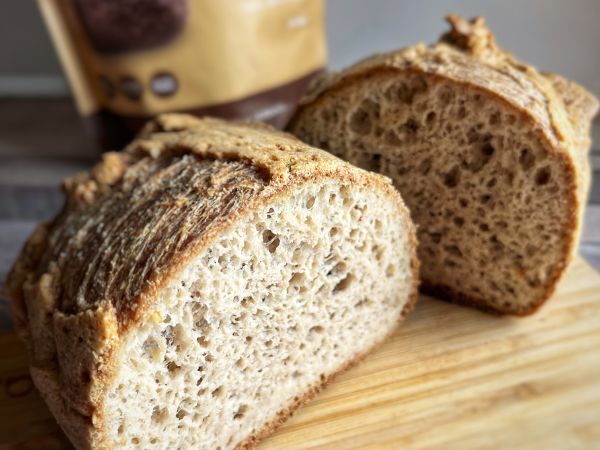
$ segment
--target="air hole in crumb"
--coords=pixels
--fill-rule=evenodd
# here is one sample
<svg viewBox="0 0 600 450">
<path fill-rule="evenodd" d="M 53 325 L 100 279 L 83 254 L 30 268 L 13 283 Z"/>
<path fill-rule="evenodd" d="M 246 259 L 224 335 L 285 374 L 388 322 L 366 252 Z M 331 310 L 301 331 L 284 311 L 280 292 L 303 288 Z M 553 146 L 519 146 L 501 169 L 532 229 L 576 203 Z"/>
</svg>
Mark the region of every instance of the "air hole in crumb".
<svg viewBox="0 0 600 450">
<path fill-rule="evenodd" d="M 370 304 L 373 302 L 368 298 L 363 298 L 354 305 L 356 309 Z"/>
<path fill-rule="evenodd" d="M 480 202 L 483 204 L 487 204 L 491 199 L 491 195 L 487 194 L 485 194 L 480 197 Z"/>
<path fill-rule="evenodd" d="M 342 261 L 339 261 L 327 274 L 328 276 L 337 274 L 342 273 L 346 271 L 347 267 L 346 263 Z"/>
<path fill-rule="evenodd" d="M 371 119 L 368 112 L 361 108 L 359 108 L 351 115 L 349 123 L 350 129 L 354 132 L 361 135 L 366 135 L 371 132 L 372 126 Z"/>
<path fill-rule="evenodd" d="M 401 127 L 402 130 L 409 133 L 410 134 L 414 134 L 418 131 L 419 127 L 419 124 L 416 119 L 412 118 L 409 118 Z"/>
<path fill-rule="evenodd" d="M 540 169 L 536 172 L 535 179 L 536 184 L 540 186 L 548 184 L 551 178 L 551 173 L 549 167 L 545 167 Z"/>
<path fill-rule="evenodd" d="M 332 237 L 336 236 L 339 232 L 339 228 L 337 227 L 332 227 L 330 230 L 329 235 Z"/>
<path fill-rule="evenodd" d="M 427 158 L 420 163 L 418 170 L 422 175 L 427 175 L 429 172 L 431 168 L 432 164 L 432 160 L 431 158 Z"/>
<path fill-rule="evenodd" d="M 481 223 L 479 226 L 480 230 L 484 232 L 489 232 L 490 230 L 490 229 L 489 225 L 485 223 Z"/>
<path fill-rule="evenodd" d="M 497 111 L 492 114 L 491 115 L 489 119 L 489 124 L 493 126 L 499 124 L 501 120 L 499 112 L 498 113 Z"/>
<path fill-rule="evenodd" d="M 444 88 L 440 89 L 439 96 L 439 101 L 440 101 L 442 105 L 448 105 L 451 101 L 453 99 L 454 95 L 452 91 L 449 87 L 442 87 Z"/>
<path fill-rule="evenodd" d="M 355 278 L 352 274 L 348 274 L 347 276 L 336 284 L 333 290 L 334 293 L 340 292 L 345 290 L 351 285 Z"/>
<path fill-rule="evenodd" d="M 456 187 L 458 184 L 460 180 L 460 170 L 458 166 L 455 166 L 448 172 L 444 175 L 444 183 L 447 187 L 452 188 Z"/>
<path fill-rule="evenodd" d="M 221 386 L 219 386 L 211 392 L 212 397 L 217 398 L 217 397 L 221 397 L 223 393 L 223 387 Z"/>
<path fill-rule="evenodd" d="M 457 217 L 459 216 L 455 217 L 454 217 L 453 221 L 456 226 L 461 227 L 463 226 L 465 221 L 464 220 L 462 217 Z"/>
<path fill-rule="evenodd" d="M 441 240 L 441 233 L 429 233 L 429 237 L 431 238 L 432 242 L 436 243 L 436 244 L 440 242 Z"/>
<path fill-rule="evenodd" d="M 396 146 L 401 144 L 402 142 L 395 131 L 393 130 L 389 130 L 384 134 L 384 139 L 385 143 L 391 146 Z"/>
<path fill-rule="evenodd" d="M 272 340 L 268 340 L 265 342 L 265 346 L 268 348 L 272 348 L 273 345 L 273 341 Z"/>
<path fill-rule="evenodd" d="M 199 345 L 206 348 L 207 347 L 210 345 L 210 341 L 205 338 L 207 337 L 203 336 L 199 336 L 201 337 L 197 338 L 197 341 Z"/>
<path fill-rule="evenodd" d="M 252 336 L 247 336 L 245 339 L 247 343 L 248 343 L 252 342 L 253 338 Z"/>
<path fill-rule="evenodd" d="M 464 208 L 466 208 L 469 204 L 468 200 L 463 198 L 459 198 L 459 205 Z"/>
<path fill-rule="evenodd" d="M 133 437 L 131 440 L 132 444 L 137 445 L 140 443 L 140 439 L 137 437 Z"/>
<path fill-rule="evenodd" d="M 389 264 L 386 268 L 386 275 L 388 278 L 393 276 L 394 274 L 396 269 L 395 265 L 391 264 Z"/>
<path fill-rule="evenodd" d="M 460 249 L 455 245 L 445 246 L 445 250 L 452 255 L 458 257 L 462 257 L 463 255 Z"/>
<path fill-rule="evenodd" d="M 311 209 L 314 205 L 315 201 L 315 197 L 313 196 L 311 196 L 307 199 L 306 204 L 307 209 Z"/>
<path fill-rule="evenodd" d="M 251 297 L 244 297 L 241 301 L 241 305 L 245 308 L 249 307 L 255 303 L 253 298 Z"/>
<path fill-rule="evenodd" d="M 280 241 L 278 237 L 270 230 L 265 230 L 263 233 L 263 243 L 265 243 L 270 253 L 275 253 L 275 252 L 278 247 L 280 243 Z"/>
<path fill-rule="evenodd" d="M 525 249 L 526 253 L 527 256 L 530 257 L 534 256 L 537 253 L 538 249 L 536 246 L 529 244 L 527 244 Z"/>
<path fill-rule="evenodd" d="M 321 333 L 324 331 L 324 327 L 319 325 L 315 326 L 314 326 L 309 329 L 309 333 Z"/>
<path fill-rule="evenodd" d="M 382 260 L 384 255 L 384 248 L 378 245 L 374 245 L 372 248 L 372 250 L 375 255 L 375 257 L 377 261 L 381 261 Z"/>
<path fill-rule="evenodd" d="M 295 272 L 291 277 L 288 283 L 292 286 L 296 286 L 303 283 L 304 282 L 306 277 L 305 277 L 304 273 L 299 272 Z"/>
<path fill-rule="evenodd" d="M 169 361 L 167 364 L 167 368 L 169 372 L 173 374 L 178 372 L 181 368 L 182 367 L 178 365 L 173 361 Z"/>
<path fill-rule="evenodd" d="M 535 156 L 533 152 L 528 148 L 523 148 L 520 153 L 519 158 L 519 163 L 521 167 L 524 171 L 527 171 L 532 168 L 535 163 Z"/>
<path fill-rule="evenodd" d="M 494 256 L 497 256 L 503 253 L 504 249 L 504 245 L 498 239 L 496 235 L 492 235 L 489 240 L 492 244 L 492 250 L 496 255 Z"/>
<path fill-rule="evenodd" d="M 426 90 L 427 86 L 426 82 L 423 79 L 422 82 L 417 81 L 413 81 L 413 86 L 409 86 L 407 82 L 403 81 L 399 81 L 392 84 L 387 88 L 384 94 L 386 99 L 392 102 L 401 102 L 407 104 L 412 104 L 414 96 L 418 93 Z"/>
<path fill-rule="evenodd" d="M 293 378 L 298 378 L 302 376 L 304 374 L 300 371 L 297 370 L 293 372 L 292 375 Z"/>
<path fill-rule="evenodd" d="M 187 415 L 187 411 L 180 409 L 176 414 L 177 419 L 181 420 Z"/>
<path fill-rule="evenodd" d="M 240 406 L 237 411 L 234 415 L 233 418 L 235 419 L 239 419 L 243 418 L 244 415 L 248 408 L 248 406 L 246 405 L 240 405 Z"/>
<path fill-rule="evenodd" d="M 489 143 L 487 143 L 483 145 L 480 150 L 483 155 L 488 157 L 494 154 L 495 152 L 495 148 Z"/>
<path fill-rule="evenodd" d="M 436 117 L 436 113 L 432 111 L 433 112 L 429 112 L 426 117 L 426 123 L 429 125 L 431 125 L 435 119 Z"/>
</svg>

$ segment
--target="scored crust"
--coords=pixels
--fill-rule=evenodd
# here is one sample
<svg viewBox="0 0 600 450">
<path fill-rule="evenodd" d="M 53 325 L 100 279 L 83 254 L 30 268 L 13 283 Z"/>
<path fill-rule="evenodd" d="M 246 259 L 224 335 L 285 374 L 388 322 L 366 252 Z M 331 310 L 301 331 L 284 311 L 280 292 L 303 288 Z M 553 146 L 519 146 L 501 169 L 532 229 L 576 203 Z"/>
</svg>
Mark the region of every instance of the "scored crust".
<svg viewBox="0 0 600 450">
<path fill-rule="evenodd" d="M 8 277 L 6 290 L 13 303 L 13 316 L 18 333 L 25 338 L 29 348 L 32 378 L 70 439 L 78 448 L 106 447 L 104 431 L 103 395 L 115 374 L 114 357 L 122 338 L 144 318 L 156 294 L 183 265 L 236 222 L 262 205 L 285 195 L 298 183 L 329 178 L 344 184 L 376 189 L 395 203 L 401 212 L 410 235 L 413 279 L 417 280 L 416 240 L 406 207 L 387 179 L 354 167 L 323 151 L 307 146 L 292 136 L 259 124 L 233 124 L 214 119 L 200 119 L 173 114 L 158 117 L 143 130 L 139 138 L 121 153 L 108 153 L 92 171 L 66 180 L 64 184 L 67 200 L 63 210 L 51 223 L 40 225 L 30 238 Z M 184 176 L 194 177 L 195 171 L 185 169 L 195 161 L 215 161 L 214 172 L 198 192 L 188 192 Z M 148 184 L 152 197 L 132 200 L 130 204 L 142 203 L 134 220 L 129 225 L 122 218 L 120 195 L 130 195 L 132 182 L 138 193 Z M 276 419 L 244 444 L 247 448 L 269 432 L 303 402 L 299 401 L 278 414 Z M 195 194 L 216 199 L 207 212 L 188 218 Z M 178 173 L 169 168 L 167 180 L 160 175 L 167 165 L 161 162 L 187 157 Z M 172 210 L 185 221 L 168 220 L 149 229 L 143 228 L 164 214 Z M 130 277 L 114 269 L 112 262 L 116 257 L 120 268 L 139 268 L 143 275 Z M 416 299 L 416 281 L 412 298 L 402 311 L 402 317 L 411 309 Z M 159 256 L 151 260 L 143 246 L 152 243 L 151 254 Z M 325 381 L 303 396 L 306 401 Z M 150 239 L 153 231 L 157 240 Z"/>
<path fill-rule="evenodd" d="M 568 224 L 564 230 L 562 242 L 562 257 L 546 284 L 544 293 L 530 302 L 526 307 L 517 309 L 502 305 L 489 305 L 474 297 L 437 283 L 435 279 L 422 278 L 423 291 L 451 301 L 502 314 L 528 315 L 534 312 L 552 295 L 558 282 L 564 273 L 577 247 L 583 211 L 590 184 L 590 169 L 587 157 L 590 145 L 589 132 L 591 120 L 598 110 L 598 101 L 583 88 L 554 74 L 541 73 L 531 66 L 521 63 L 495 44 L 493 35 L 480 17 L 468 21 L 452 14 L 448 19 L 452 29 L 442 36 L 439 42 L 429 47 L 421 44 L 396 51 L 374 55 L 338 73 L 329 73 L 314 82 L 287 129 L 307 141 L 311 140 L 310 124 L 337 94 L 341 95 L 382 79 L 409 74 L 442 81 L 464 90 L 484 93 L 514 111 L 529 123 L 532 131 L 559 160 L 568 176 Z M 329 143 L 316 140 L 313 144 L 328 148 Z"/>
</svg>

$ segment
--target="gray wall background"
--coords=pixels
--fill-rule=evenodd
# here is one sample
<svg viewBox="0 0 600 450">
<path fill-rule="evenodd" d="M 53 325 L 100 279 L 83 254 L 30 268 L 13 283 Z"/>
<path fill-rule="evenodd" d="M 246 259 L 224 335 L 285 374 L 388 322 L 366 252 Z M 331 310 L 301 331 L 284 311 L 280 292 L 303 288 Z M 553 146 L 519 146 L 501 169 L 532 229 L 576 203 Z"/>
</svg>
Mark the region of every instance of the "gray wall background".
<svg viewBox="0 0 600 450">
<path fill-rule="evenodd" d="M 418 41 L 433 42 L 447 27 L 442 18 L 451 11 L 468 16 L 484 15 L 495 33 L 499 43 L 519 57 L 544 69 L 559 72 L 583 84 L 600 97 L 600 0 L 340 0 L 326 0 L 327 12 L 327 28 L 331 67 L 338 68 L 345 66 L 368 54 L 409 45 Z M 34 0 L 0 0 L 0 96 L 62 96 L 69 93 L 60 67 Z"/>
</svg>

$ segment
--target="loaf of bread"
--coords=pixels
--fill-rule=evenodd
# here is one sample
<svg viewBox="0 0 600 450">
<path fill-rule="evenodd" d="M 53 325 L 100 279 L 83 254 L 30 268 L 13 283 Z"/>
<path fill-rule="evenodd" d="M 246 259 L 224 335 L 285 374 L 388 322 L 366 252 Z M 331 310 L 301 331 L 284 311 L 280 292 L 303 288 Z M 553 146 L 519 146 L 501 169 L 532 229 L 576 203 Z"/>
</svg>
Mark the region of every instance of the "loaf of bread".
<svg viewBox="0 0 600 450">
<path fill-rule="evenodd" d="M 182 115 L 159 116 L 123 153 L 108 153 L 90 173 L 65 180 L 66 206 L 54 220 L 35 229 L 8 278 L 7 291 L 13 301 L 16 326 L 29 345 L 32 378 L 58 421 L 76 448 L 203 449 L 251 448 L 334 376 L 356 361 L 388 335 L 413 306 L 417 290 L 416 239 L 408 211 L 388 179 L 354 167 L 325 152 L 309 147 L 290 135 L 256 124 L 231 124 L 213 119 L 197 119 Z"/>
<path fill-rule="evenodd" d="M 519 62 L 497 46 L 482 17 L 468 21 L 456 16 L 448 17 L 452 29 L 431 47 L 420 45 L 369 58 L 339 73 L 327 74 L 311 89 L 288 129 L 306 142 L 327 150 L 355 164 L 391 177 L 405 200 L 417 225 L 423 290 L 447 299 L 500 313 L 523 315 L 532 313 L 551 295 L 575 251 L 590 177 L 587 159 L 590 122 L 599 107 L 595 98 L 578 85 Z"/>
</svg>

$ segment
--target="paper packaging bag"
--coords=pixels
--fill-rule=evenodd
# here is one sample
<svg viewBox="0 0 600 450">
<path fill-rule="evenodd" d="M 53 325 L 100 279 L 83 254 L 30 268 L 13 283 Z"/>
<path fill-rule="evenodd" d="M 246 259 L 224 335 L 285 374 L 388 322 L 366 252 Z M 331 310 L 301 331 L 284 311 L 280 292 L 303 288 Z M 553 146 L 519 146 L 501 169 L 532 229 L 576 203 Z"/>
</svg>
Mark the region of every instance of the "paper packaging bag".
<svg viewBox="0 0 600 450">
<path fill-rule="evenodd" d="M 310 79 L 324 67 L 326 59 L 322 0 L 38 0 L 42 12 L 74 94 L 79 110 L 105 150 L 119 148 L 128 143 L 145 121 L 159 113 L 175 111 L 232 118 L 261 120 L 284 128 Z"/>
</svg>

